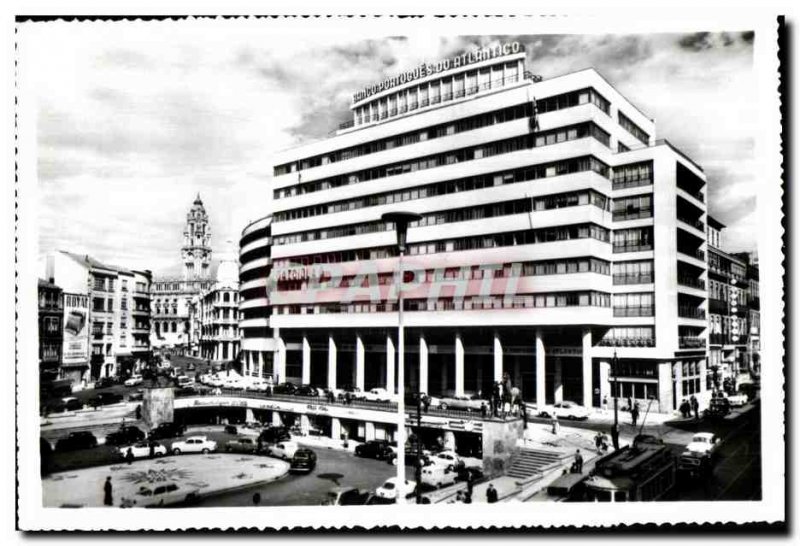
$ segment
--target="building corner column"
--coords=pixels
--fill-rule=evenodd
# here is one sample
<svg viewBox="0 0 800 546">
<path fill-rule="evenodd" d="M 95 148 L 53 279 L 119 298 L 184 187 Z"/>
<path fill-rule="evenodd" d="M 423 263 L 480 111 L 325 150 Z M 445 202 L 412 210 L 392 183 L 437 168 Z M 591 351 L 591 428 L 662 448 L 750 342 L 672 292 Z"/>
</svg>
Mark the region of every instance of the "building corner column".
<svg viewBox="0 0 800 546">
<path fill-rule="evenodd" d="M 464 388 L 465 376 L 464 371 L 465 359 L 463 341 L 460 333 L 457 333 L 455 337 L 455 396 L 460 396 L 464 395 Z"/>
<path fill-rule="evenodd" d="M 332 334 L 329 334 L 328 339 L 328 358 L 327 381 L 327 387 L 330 389 L 335 389 L 337 381 L 337 348 L 335 340 Z"/>
<path fill-rule="evenodd" d="M 421 335 L 419 342 L 419 391 L 428 394 L 428 345 L 423 335 Z"/>
<path fill-rule="evenodd" d="M 536 392 L 536 401 L 537 409 L 541 410 L 546 404 L 545 393 L 546 395 L 545 384 L 546 379 L 545 370 L 545 349 L 542 329 L 537 328 L 535 336 Z"/>
<path fill-rule="evenodd" d="M 592 351 L 593 340 L 592 339 L 592 332 L 590 328 L 584 328 L 582 335 L 582 375 L 583 397 L 583 405 L 588 408 L 593 406 L 593 382 Z"/>
<path fill-rule="evenodd" d="M 395 361 L 396 351 L 394 341 L 391 334 L 387 334 L 386 341 L 386 383 L 385 388 L 390 393 L 394 393 L 394 379 Z"/>
<path fill-rule="evenodd" d="M 493 356 L 494 360 L 493 373 L 493 382 L 498 382 L 502 380 L 503 372 L 503 359 L 504 359 L 502 343 L 499 334 L 495 331 L 493 338 Z"/>
<path fill-rule="evenodd" d="M 364 391 L 365 378 L 365 350 L 362 337 L 357 334 L 356 337 L 356 368 L 355 387 L 362 392 Z"/>
<path fill-rule="evenodd" d="M 310 383 L 311 371 L 311 349 L 308 337 L 304 335 L 302 339 L 302 361 L 301 380 L 301 384 L 306 385 Z"/>
</svg>

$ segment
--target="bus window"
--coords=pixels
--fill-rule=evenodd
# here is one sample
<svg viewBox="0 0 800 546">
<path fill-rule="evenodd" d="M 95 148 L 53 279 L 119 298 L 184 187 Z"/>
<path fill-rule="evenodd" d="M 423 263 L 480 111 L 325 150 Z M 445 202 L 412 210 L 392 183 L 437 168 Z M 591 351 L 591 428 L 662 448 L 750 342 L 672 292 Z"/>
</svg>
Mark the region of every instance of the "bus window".
<svg viewBox="0 0 800 546">
<path fill-rule="evenodd" d="M 611 493 L 608 491 L 596 491 L 595 494 L 595 501 L 598 502 L 611 502 Z"/>
</svg>

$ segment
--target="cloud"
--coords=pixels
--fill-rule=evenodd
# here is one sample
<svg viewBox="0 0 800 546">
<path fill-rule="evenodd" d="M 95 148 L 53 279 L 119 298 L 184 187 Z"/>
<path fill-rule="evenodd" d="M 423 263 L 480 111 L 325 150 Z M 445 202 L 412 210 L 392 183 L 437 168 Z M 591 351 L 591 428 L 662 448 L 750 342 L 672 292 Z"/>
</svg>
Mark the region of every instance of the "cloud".
<svg viewBox="0 0 800 546">
<path fill-rule="evenodd" d="M 211 218 L 212 246 L 219 250 L 226 241 L 237 241 L 245 225 L 270 211 L 273 152 L 325 137 L 347 119 L 353 91 L 426 61 L 514 38 L 527 46 L 527 69 L 548 78 L 593 66 L 645 113 L 656 119 L 660 138 L 666 137 L 704 166 L 709 178 L 709 207 L 745 247 L 756 247 L 752 214 L 747 214 L 755 196 L 753 143 L 758 115 L 752 73 L 753 32 L 632 35 L 417 36 L 382 37 L 310 32 L 300 40 L 254 28 L 221 27 L 218 33 L 198 32 L 179 25 L 55 25 L 24 61 L 32 77 L 23 91 L 37 95 L 38 105 L 41 253 L 60 248 L 88 253 L 118 265 L 168 271 L 177 267 L 185 214 L 199 190 Z"/>
</svg>

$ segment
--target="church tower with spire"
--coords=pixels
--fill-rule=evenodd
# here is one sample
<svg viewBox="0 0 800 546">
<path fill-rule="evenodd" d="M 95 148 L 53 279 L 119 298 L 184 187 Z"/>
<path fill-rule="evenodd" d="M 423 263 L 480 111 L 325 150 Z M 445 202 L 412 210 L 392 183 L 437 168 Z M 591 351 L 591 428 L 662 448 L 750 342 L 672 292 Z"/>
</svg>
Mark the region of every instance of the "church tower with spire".
<svg viewBox="0 0 800 546">
<path fill-rule="evenodd" d="M 187 281 L 196 280 L 205 280 L 209 278 L 212 250 L 210 246 L 210 234 L 209 219 L 199 194 L 199 192 L 188 214 L 184 235 L 184 240 L 181 252 L 183 263 L 183 279 Z"/>
</svg>

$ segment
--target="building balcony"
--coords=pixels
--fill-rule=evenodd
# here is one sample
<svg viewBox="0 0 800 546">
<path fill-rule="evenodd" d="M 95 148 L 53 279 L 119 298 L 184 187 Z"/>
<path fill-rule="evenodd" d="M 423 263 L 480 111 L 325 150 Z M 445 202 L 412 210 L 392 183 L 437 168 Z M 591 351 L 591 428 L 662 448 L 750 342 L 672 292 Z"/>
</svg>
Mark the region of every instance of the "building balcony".
<svg viewBox="0 0 800 546">
<path fill-rule="evenodd" d="M 698 249 L 696 250 L 684 249 L 678 248 L 678 253 L 700 261 L 705 262 L 706 258 L 706 255 L 704 251 Z"/>
<path fill-rule="evenodd" d="M 146 299 L 150 300 L 151 296 L 149 292 L 145 292 L 136 290 L 133 293 L 133 297 L 139 299 Z"/>
<path fill-rule="evenodd" d="M 613 253 L 627 253 L 631 252 L 652 251 L 653 249 L 653 244 L 625 245 L 620 245 L 614 244 L 613 249 Z"/>
<path fill-rule="evenodd" d="M 706 348 L 706 340 L 707 339 L 693 336 L 679 336 L 679 349 L 685 349 Z"/>
<path fill-rule="evenodd" d="M 652 274 L 644 274 L 640 275 L 613 275 L 613 284 L 616 285 L 643 284 L 652 284 L 654 281 Z"/>
<path fill-rule="evenodd" d="M 150 309 L 135 308 L 130 311 L 134 315 L 148 315 L 148 317 L 151 313 Z"/>
<path fill-rule="evenodd" d="M 706 227 L 704 223 L 700 220 L 692 220 L 678 215 L 677 220 L 685 224 L 690 226 L 699 231 L 705 233 L 705 229 Z"/>
<path fill-rule="evenodd" d="M 682 318 L 696 319 L 701 320 L 706 320 L 706 314 L 705 310 L 693 307 L 679 306 L 678 312 L 678 316 Z"/>
<path fill-rule="evenodd" d="M 706 285 L 704 280 L 689 276 L 678 276 L 678 284 L 680 285 L 702 290 L 706 290 Z"/>
</svg>

